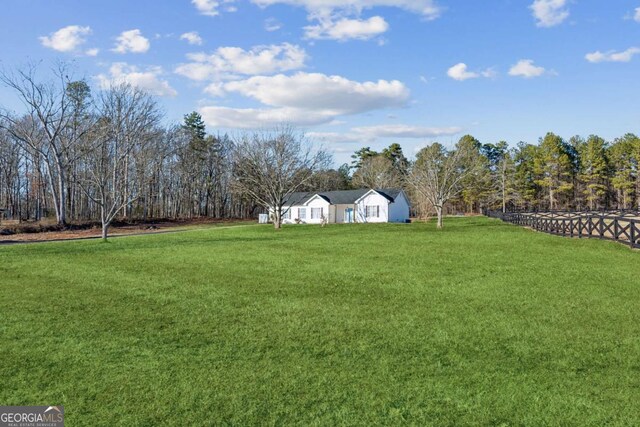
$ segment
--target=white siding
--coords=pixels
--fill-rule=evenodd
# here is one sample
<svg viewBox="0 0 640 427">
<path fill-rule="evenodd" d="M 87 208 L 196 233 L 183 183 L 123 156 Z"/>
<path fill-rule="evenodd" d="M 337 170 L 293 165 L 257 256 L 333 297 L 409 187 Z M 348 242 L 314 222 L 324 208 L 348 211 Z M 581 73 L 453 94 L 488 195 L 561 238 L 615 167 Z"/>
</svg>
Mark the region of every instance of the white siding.
<svg viewBox="0 0 640 427">
<path fill-rule="evenodd" d="M 325 200 L 320 197 L 316 196 L 309 201 L 306 205 L 307 209 L 307 219 L 304 223 L 315 224 L 319 224 L 323 221 L 321 218 L 317 218 L 311 219 L 311 213 L 313 208 L 321 208 L 323 214 L 325 218 L 328 218 L 328 222 L 335 222 L 335 209 Z"/>
<path fill-rule="evenodd" d="M 377 193 L 372 191 L 363 197 L 358 203 L 356 209 L 356 222 L 363 223 L 379 223 L 388 222 L 389 214 L 389 200 Z M 379 217 L 374 217 L 366 218 L 366 206 L 379 206 Z"/>
<path fill-rule="evenodd" d="M 289 217 L 288 219 L 284 219 L 282 220 L 283 224 L 293 224 L 295 223 L 295 219 L 298 218 L 298 206 L 294 206 L 289 208 Z M 285 214 L 287 207 L 283 207 L 283 216 L 287 214 Z"/>
<path fill-rule="evenodd" d="M 410 219 L 410 209 L 408 201 L 406 197 L 402 191 L 395 199 L 394 203 L 391 203 L 389 209 L 389 222 L 401 222 L 403 223 Z"/>
<path fill-rule="evenodd" d="M 312 218 L 312 209 L 322 209 L 322 215 L 326 218 L 329 223 L 345 223 L 345 209 L 350 208 L 354 208 L 354 222 L 361 223 L 405 222 L 409 219 L 410 211 L 408 200 L 403 191 L 398 195 L 393 203 L 390 203 L 388 199 L 374 191 L 370 191 L 356 204 L 347 204 L 331 205 L 324 199 L 318 196 L 313 197 L 306 205 L 295 206 L 289 207 L 290 215 L 288 219 L 283 219 L 283 224 L 296 224 L 298 218 L 302 224 L 321 224 L 322 218 Z M 366 218 L 366 206 L 378 206 L 379 216 Z M 306 215 L 304 219 L 300 219 L 300 209 L 306 209 Z"/>
</svg>

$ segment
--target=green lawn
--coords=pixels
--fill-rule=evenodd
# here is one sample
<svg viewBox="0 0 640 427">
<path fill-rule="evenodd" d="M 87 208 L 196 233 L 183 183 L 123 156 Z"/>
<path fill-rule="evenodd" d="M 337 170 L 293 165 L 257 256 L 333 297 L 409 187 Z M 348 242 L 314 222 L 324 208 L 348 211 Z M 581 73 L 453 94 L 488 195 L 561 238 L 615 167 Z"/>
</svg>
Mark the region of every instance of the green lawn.
<svg viewBox="0 0 640 427">
<path fill-rule="evenodd" d="M 436 232 L 434 224 L 290 226 L 276 233 L 270 226 L 233 227 L 113 239 L 109 244 L 91 241 L 0 247 L 0 405 L 65 405 L 68 426 L 247 425 L 573 425 L 640 425 L 640 254 L 616 243 L 549 236 L 485 218 L 445 220 L 445 230 Z"/>
</svg>

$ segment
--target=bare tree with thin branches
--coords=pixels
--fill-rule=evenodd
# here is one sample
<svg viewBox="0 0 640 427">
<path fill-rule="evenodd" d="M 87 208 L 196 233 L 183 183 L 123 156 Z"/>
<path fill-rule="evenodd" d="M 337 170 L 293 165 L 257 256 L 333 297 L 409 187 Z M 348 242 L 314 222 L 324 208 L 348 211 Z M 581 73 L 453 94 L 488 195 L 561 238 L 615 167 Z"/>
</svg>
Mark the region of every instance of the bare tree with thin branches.
<svg viewBox="0 0 640 427">
<path fill-rule="evenodd" d="M 67 221 L 67 191 L 66 184 L 69 164 L 74 160 L 70 154 L 82 138 L 90 126 L 79 126 L 74 120 L 73 103 L 67 90 L 70 81 L 66 64 L 60 64 L 53 70 L 54 80 L 47 82 L 40 82 L 37 78 L 37 66 L 33 64 L 16 71 L 0 71 L 0 82 L 14 91 L 25 107 L 26 113 L 20 117 L 8 111 L 0 111 L 0 118 L 6 129 L 24 147 L 37 153 L 44 161 L 49 186 L 53 196 L 57 222 L 63 226 Z"/>
<path fill-rule="evenodd" d="M 106 241 L 109 226 L 118 213 L 143 194 L 130 189 L 128 175 L 136 168 L 134 152 L 141 150 L 155 138 L 159 138 L 158 124 L 161 116 L 156 102 L 151 96 L 138 89 L 126 84 L 114 86 L 100 94 L 97 103 L 97 113 L 98 117 L 93 135 L 85 150 L 88 175 L 79 181 L 88 196 L 99 207 L 102 226 L 102 238 Z"/>
<path fill-rule="evenodd" d="M 290 195 L 302 188 L 312 177 L 315 172 L 327 167 L 330 162 L 330 156 L 322 149 L 316 150 L 303 134 L 297 133 L 291 126 L 284 126 L 273 131 L 257 132 L 251 135 L 245 134 L 236 140 L 233 161 L 233 169 L 234 185 L 239 192 L 247 195 L 264 207 L 272 211 L 275 229 L 281 228 L 282 217 L 286 212 L 285 206 Z"/>
<path fill-rule="evenodd" d="M 473 161 L 474 157 L 472 152 L 472 148 L 467 145 L 459 145 L 453 150 L 448 150 L 439 143 L 435 143 L 419 151 L 415 162 L 412 166 L 406 180 L 419 195 L 423 197 L 433 208 L 436 212 L 437 218 L 437 228 L 443 228 L 443 213 L 444 205 L 450 200 L 458 196 L 463 189 L 463 183 L 466 178 L 475 174 L 482 165 Z"/>
</svg>

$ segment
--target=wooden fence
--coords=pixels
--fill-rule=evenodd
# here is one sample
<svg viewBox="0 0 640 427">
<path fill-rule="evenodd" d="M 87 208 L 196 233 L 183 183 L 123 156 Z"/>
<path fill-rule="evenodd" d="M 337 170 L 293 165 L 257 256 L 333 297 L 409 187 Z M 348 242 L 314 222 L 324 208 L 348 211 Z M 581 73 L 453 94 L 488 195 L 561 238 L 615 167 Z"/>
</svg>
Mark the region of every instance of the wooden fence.
<svg viewBox="0 0 640 427">
<path fill-rule="evenodd" d="M 486 211 L 485 213 L 488 217 L 497 218 L 510 223 L 530 228 L 547 233 L 569 237 L 584 238 L 595 238 L 620 242 L 634 248 L 640 248 L 640 211 L 620 210 L 612 210 L 610 211 L 559 211 L 537 212 L 516 212 Z"/>
</svg>

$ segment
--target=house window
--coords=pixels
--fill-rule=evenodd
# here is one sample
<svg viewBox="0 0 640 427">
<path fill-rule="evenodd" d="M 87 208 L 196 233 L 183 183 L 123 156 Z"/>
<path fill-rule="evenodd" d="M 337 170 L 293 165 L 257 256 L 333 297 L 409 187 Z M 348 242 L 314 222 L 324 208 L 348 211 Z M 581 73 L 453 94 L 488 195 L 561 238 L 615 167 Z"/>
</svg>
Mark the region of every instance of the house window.
<svg viewBox="0 0 640 427">
<path fill-rule="evenodd" d="M 323 208 L 311 208 L 311 219 L 321 219 L 323 215 Z"/>
<path fill-rule="evenodd" d="M 282 212 L 282 218 L 283 220 L 287 220 L 291 219 L 291 209 L 286 209 L 286 210 Z"/>
<path fill-rule="evenodd" d="M 301 220 L 305 220 L 306 218 L 306 208 L 299 208 L 299 219 Z"/>
<path fill-rule="evenodd" d="M 379 216 L 379 206 L 366 206 L 366 217 L 369 218 L 378 218 Z"/>
</svg>

